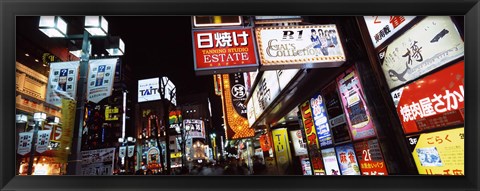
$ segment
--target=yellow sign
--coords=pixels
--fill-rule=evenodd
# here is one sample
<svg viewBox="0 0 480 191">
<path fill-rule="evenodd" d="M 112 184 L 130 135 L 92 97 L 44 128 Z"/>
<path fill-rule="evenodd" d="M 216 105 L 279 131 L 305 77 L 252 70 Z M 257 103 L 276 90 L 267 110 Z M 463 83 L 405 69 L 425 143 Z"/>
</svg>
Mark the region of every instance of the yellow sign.
<svg viewBox="0 0 480 191">
<path fill-rule="evenodd" d="M 108 121 L 118 120 L 118 116 L 116 114 L 120 113 L 119 112 L 119 108 L 117 107 L 113 107 L 113 108 L 109 106 L 108 105 L 105 109 L 105 120 Z"/>
<path fill-rule="evenodd" d="M 171 153 L 170 159 L 171 157 L 172 159 L 175 158 L 179 158 L 183 155 L 182 154 L 181 152 L 174 152 L 176 153 Z"/>
<path fill-rule="evenodd" d="M 416 164 L 419 174 L 434 175 L 464 175 L 464 127 L 456 128 L 456 129 L 440 131 L 438 132 L 421 134 L 418 140 L 418 142 L 412 154 Z"/>
<path fill-rule="evenodd" d="M 67 161 L 68 155 L 70 151 L 73 135 L 76 111 L 76 100 L 62 99 L 62 110 L 61 108 L 62 116 L 62 132 L 61 136 L 59 140 L 59 146 L 58 150 L 55 151 L 55 156 L 54 158 L 55 162 L 62 163 L 66 163 Z"/>
<path fill-rule="evenodd" d="M 277 164 L 280 174 L 284 174 L 286 171 L 291 162 L 291 157 L 290 153 L 289 141 L 286 128 L 282 128 L 278 129 L 272 130 L 272 137 L 274 145 L 275 153 Z"/>
</svg>

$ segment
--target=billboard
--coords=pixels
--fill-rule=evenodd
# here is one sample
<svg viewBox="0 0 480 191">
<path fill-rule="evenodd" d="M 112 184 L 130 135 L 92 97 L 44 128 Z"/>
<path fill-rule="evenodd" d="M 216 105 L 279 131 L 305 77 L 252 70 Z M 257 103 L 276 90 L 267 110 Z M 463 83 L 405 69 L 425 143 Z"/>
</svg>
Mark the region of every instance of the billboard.
<svg viewBox="0 0 480 191">
<path fill-rule="evenodd" d="M 159 100 L 161 99 L 160 95 L 160 91 L 159 78 L 150 78 L 152 79 L 148 79 L 140 80 L 138 82 L 138 101 L 139 103 L 142 102 L 150 101 Z"/>
<path fill-rule="evenodd" d="M 257 44 L 261 62 L 261 70 L 276 69 L 311 68 L 337 67 L 344 63 L 346 59 L 341 40 L 336 25 L 332 24 L 328 25 L 310 25 L 279 27 L 274 26 L 266 27 L 256 27 Z"/>
<path fill-rule="evenodd" d="M 339 76 L 337 77 L 337 81 L 339 92 L 343 105 L 345 113 L 352 137 L 353 140 L 357 140 L 376 136 L 375 128 L 368 108 L 366 104 L 365 97 L 361 83 L 357 71 L 355 67 L 351 67 Z"/>
<path fill-rule="evenodd" d="M 413 82 L 392 92 L 392 97 L 395 104 L 397 113 L 402 124 L 403 129 L 406 134 L 413 133 L 435 128 L 463 124 L 464 122 L 464 61 L 461 61 L 457 63 Z"/>
<path fill-rule="evenodd" d="M 384 161 L 382 153 L 377 139 L 372 140 L 359 142 L 354 144 L 356 153 L 362 174 L 365 175 L 388 175 L 386 164 Z"/>
<path fill-rule="evenodd" d="M 60 107 L 62 106 L 62 98 L 69 99 L 73 100 L 76 99 L 76 92 L 78 76 L 79 66 L 80 65 L 79 61 L 72 61 L 70 62 L 58 62 L 50 63 L 50 69 L 47 88 L 46 98 L 46 102 L 55 106 Z"/>
<path fill-rule="evenodd" d="M 255 45 L 253 40 L 254 36 L 251 28 L 239 28 L 235 29 L 220 29 L 198 30 L 193 30 L 194 61 L 196 74 L 205 75 L 219 73 L 231 73 L 238 72 L 253 71 L 258 68 Z"/>
<path fill-rule="evenodd" d="M 205 130 L 204 123 L 202 120 L 196 119 L 184 119 L 183 122 L 183 126 L 187 129 L 191 129 L 185 134 L 190 138 L 201 138 L 205 139 Z"/>
<path fill-rule="evenodd" d="M 355 151 L 352 144 L 346 144 L 348 145 L 336 146 L 335 149 L 337 154 L 337 158 L 339 162 L 340 166 L 341 174 L 344 175 L 360 175 L 360 169 L 358 165 L 355 153 Z"/>
<path fill-rule="evenodd" d="M 449 16 L 429 16 L 418 23 L 383 49 L 378 54 L 382 69 L 388 85 L 391 90 L 417 78 L 443 65 L 461 57 L 464 55 L 464 43 L 460 34 L 452 20 Z"/>
<path fill-rule="evenodd" d="M 368 29 L 369 34 L 375 49 L 388 39 L 413 20 L 416 16 L 364 16 L 365 23 Z"/>
<path fill-rule="evenodd" d="M 309 101 L 307 99 L 307 101 L 300 105 L 299 111 L 300 110 L 301 111 L 302 119 L 303 124 L 307 141 L 309 156 L 310 156 L 310 160 L 313 169 L 314 175 L 325 175 L 324 165 L 322 161 L 317 133 L 313 123 L 312 114 Z"/>
</svg>

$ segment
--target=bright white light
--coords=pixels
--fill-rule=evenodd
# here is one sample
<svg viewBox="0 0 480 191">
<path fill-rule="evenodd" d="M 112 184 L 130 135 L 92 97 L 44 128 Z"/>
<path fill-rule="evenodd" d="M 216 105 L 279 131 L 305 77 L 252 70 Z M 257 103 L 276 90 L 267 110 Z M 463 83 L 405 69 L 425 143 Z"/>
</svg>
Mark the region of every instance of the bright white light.
<svg viewBox="0 0 480 191">
<path fill-rule="evenodd" d="M 61 17 L 55 16 L 41 16 L 40 19 L 39 26 L 39 30 L 41 31 L 49 37 L 65 37 L 67 32 L 67 24 Z"/>
<path fill-rule="evenodd" d="M 106 36 L 108 32 L 108 23 L 104 17 L 102 16 L 86 16 L 85 19 L 85 30 L 86 30 L 93 36 Z"/>
</svg>

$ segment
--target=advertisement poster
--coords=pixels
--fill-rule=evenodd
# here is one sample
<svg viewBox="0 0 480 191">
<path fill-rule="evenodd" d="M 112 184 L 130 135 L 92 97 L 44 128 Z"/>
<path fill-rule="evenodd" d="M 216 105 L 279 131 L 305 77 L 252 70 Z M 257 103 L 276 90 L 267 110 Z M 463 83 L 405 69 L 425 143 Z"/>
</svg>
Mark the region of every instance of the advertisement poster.
<svg viewBox="0 0 480 191">
<path fill-rule="evenodd" d="M 193 138 L 200 138 L 205 139 L 205 130 L 204 123 L 202 120 L 196 119 L 184 119 L 183 121 L 183 125 L 186 129 L 190 129 L 187 133 L 188 137 Z"/>
<path fill-rule="evenodd" d="M 87 97 L 88 101 L 93 101 L 91 102 L 98 103 L 103 99 L 110 96 L 113 88 L 115 72 L 117 62 L 117 58 L 113 59 L 98 59 L 89 61 L 89 70 L 87 84 Z"/>
<path fill-rule="evenodd" d="M 150 166 L 158 166 L 159 163 L 160 165 L 160 153 L 158 148 L 151 147 L 147 152 L 147 165 Z"/>
<path fill-rule="evenodd" d="M 290 136 L 292 140 L 291 141 L 294 147 L 295 156 L 300 156 L 307 155 L 308 153 L 307 147 L 307 143 L 303 141 L 302 133 L 301 130 L 293 130 L 295 131 L 290 131 Z"/>
<path fill-rule="evenodd" d="M 321 154 L 317 135 L 316 130 L 313 123 L 312 114 L 309 101 L 308 100 L 302 104 L 299 109 L 301 111 L 302 119 L 303 124 L 305 132 L 308 148 L 309 155 L 311 160 L 310 160 L 313 169 L 314 175 L 325 175 L 324 165 L 323 163 Z"/>
<path fill-rule="evenodd" d="M 421 134 L 416 145 L 415 149 L 412 154 L 417 167 L 419 174 L 432 175 L 464 175 L 464 127 L 454 129 L 441 131 L 432 133 Z"/>
<path fill-rule="evenodd" d="M 319 94 L 315 94 L 310 100 L 310 104 L 312 112 L 314 123 L 314 124 L 320 144 L 320 148 L 325 147 L 333 144 L 333 140 L 332 139 L 326 111 L 324 101 L 321 95 Z"/>
<path fill-rule="evenodd" d="M 258 50 L 260 57 L 262 69 L 281 69 L 310 68 L 337 67 L 344 63 L 346 59 L 341 40 L 336 25 L 303 25 L 301 26 L 294 26 L 282 27 L 278 26 L 262 27 L 256 27 L 256 33 Z"/>
<path fill-rule="evenodd" d="M 411 81 L 445 64 L 461 57 L 464 55 L 464 43 L 455 25 L 449 16 L 429 16 L 424 19 L 395 40 L 378 53 L 382 69 L 390 90 Z"/>
<path fill-rule="evenodd" d="M 374 140 L 364 141 L 355 143 L 355 149 L 358 160 L 362 174 L 363 175 L 388 175 L 387 169 L 383 157 L 382 152 L 379 145 L 378 140 Z"/>
<path fill-rule="evenodd" d="M 132 157 L 134 155 L 135 147 L 134 145 L 129 145 L 131 146 L 128 146 L 127 156 L 130 157 Z"/>
<path fill-rule="evenodd" d="M 21 155 L 24 155 L 31 152 L 32 143 L 33 139 L 33 132 L 21 132 L 23 133 L 19 133 L 19 141 L 18 146 L 17 153 Z"/>
<path fill-rule="evenodd" d="M 61 134 L 58 136 L 60 137 L 59 142 L 59 146 L 58 150 L 55 151 L 55 157 L 54 158 L 55 162 L 60 163 L 67 163 L 68 156 L 70 153 L 70 149 L 66 148 L 71 148 L 74 130 L 74 125 L 76 113 L 76 100 L 62 99 L 62 107 L 61 111 L 62 115 L 62 120 L 61 118 L 62 123 Z"/>
<path fill-rule="evenodd" d="M 337 78 L 338 87 L 340 96 L 343 104 L 347 120 L 353 140 L 357 140 L 376 136 L 374 125 L 365 101 L 365 98 L 358 74 L 355 67 L 351 67 L 351 68 L 347 70 Z"/>
<path fill-rule="evenodd" d="M 300 157 L 301 164 L 303 173 L 303 175 L 312 175 L 312 171 L 310 161 L 308 157 Z"/>
<path fill-rule="evenodd" d="M 329 149 L 325 149 L 321 150 L 322 155 L 325 166 L 327 176 L 328 175 L 341 175 L 341 173 L 339 169 L 338 163 L 336 155 L 335 150 L 334 148 L 327 148 Z"/>
<path fill-rule="evenodd" d="M 36 152 L 41 153 L 42 153 L 48 150 L 48 146 L 50 145 L 50 140 L 51 130 L 39 130 L 37 134 L 36 151 Z"/>
<path fill-rule="evenodd" d="M 193 30 L 193 43 L 195 59 L 195 71 L 199 74 L 211 74 L 230 71 L 239 72 L 239 70 L 243 71 L 252 71 L 258 68 L 258 65 L 254 41 L 254 36 L 251 28 L 239 28 L 237 29 L 223 29 L 201 30 Z"/>
<path fill-rule="evenodd" d="M 248 122 L 246 110 L 246 106 L 242 102 L 239 106 L 234 100 L 238 100 L 235 96 L 240 96 L 241 91 L 235 90 L 235 88 L 231 89 L 237 84 L 242 84 L 238 82 L 230 81 L 230 75 L 235 75 L 234 79 L 239 78 L 243 78 L 243 75 L 227 74 L 222 74 L 222 87 L 223 93 L 222 97 L 223 103 L 223 110 L 225 114 L 225 119 L 226 123 L 225 126 L 226 130 L 225 131 L 227 140 L 241 139 L 251 137 L 253 137 L 255 132 L 253 128 L 251 128 Z"/>
<path fill-rule="evenodd" d="M 370 35 L 374 48 L 376 48 L 404 27 L 413 20 L 416 16 L 363 16 Z"/>
<path fill-rule="evenodd" d="M 138 101 L 139 103 L 142 102 L 150 101 L 159 100 L 161 99 L 160 95 L 160 91 L 159 78 L 150 78 L 152 79 L 148 79 L 140 80 L 138 82 Z"/>
<path fill-rule="evenodd" d="M 58 125 L 51 125 L 45 124 L 44 126 L 44 130 L 50 130 L 51 132 L 51 134 L 49 136 L 50 140 L 49 141 L 49 146 L 47 146 L 50 150 L 55 151 L 59 149 L 60 147 L 60 139 L 62 135 L 62 127 Z"/>
<path fill-rule="evenodd" d="M 68 99 L 72 99 L 72 100 L 76 99 L 76 92 L 78 75 L 79 67 L 79 61 L 72 61 L 70 62 L 58 62 L 50 63 L 50 68 L 49 77 L 46 96 L 46 102 L 55 106 L 60 107 L 62 106 L 62 98 Z"/>
<path fill-rule="evenodd" d="M 124 158 L 126 155 L 126 146 L 121 146 L 119 149 L 119 156 L 120 158 Z"/>
<path fill-rule="evenodd" d="M 278 169 L 280 175 L 288 174 L 288 172 L 287 172 L 292 161 L 288 137 L 286 128 L 279 128 L 281 129 L 276 129 L 272 130 L 272 136 L 277 164 Z"/>
<path fill-rule="evenodd" d="M 104 149 L 99 149 L 95 150 L 83 151 L 81 153 L 82 158 L 81 167 L 81 175 L 113 175 L 114 160 L 115 154 L 115 148 L 108 148 Z"/>
<path fill-rule="evenodd" d="M 358 165 L 356 158 L 355 152 L 352 144 L 346 144 L 348 145 L 339 146 L 335 147 L 336 152 L 338 161 L 339 161 L 341 173 L 343 175 L 361 175 L 359 166 Z"/>
<path fill-rule="evenodd" d="M 420 132 L 429 129 L 462 124 L 464 123 L 464 60 L 411 83 L 391 93 L 405 134 Z"/>
</svg>

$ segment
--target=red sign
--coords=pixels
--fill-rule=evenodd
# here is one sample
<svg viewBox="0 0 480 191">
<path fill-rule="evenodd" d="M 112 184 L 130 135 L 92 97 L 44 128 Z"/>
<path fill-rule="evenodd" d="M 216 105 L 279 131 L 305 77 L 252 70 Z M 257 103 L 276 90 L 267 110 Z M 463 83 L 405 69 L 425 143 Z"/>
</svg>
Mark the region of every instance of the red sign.
<svg viewBox="0 0 480 191">
<path fill-rule="evenodd" d="M 361 171 L 363 175 L 388 175 L 386 165 L 383 159 L 383 155 L 376 139 L 374 140 L 366 141 L 355 143 L 354 148 L 355 146 L 355 151 L 358 158 L 358 163 L 359 161 Z"/>
<path fill-rule="evenodd" d="M 254 38 L 253 33 L 251 28 L 243 28 L 241 29 L 233 29 L 227 30 L 223 29 L 219 30 L 197 30 L 193 31 L 193 37 L 195 52 L 195 69 L 197 72 L 202 71 L 209 74 L 218 73 L 219 70 L 226 71 L 231 70 L 227 73 L 252 70 L 258 68 L 258 64 L 255 51 Z"/>
<path fill-rule="evenodd" d="M 436 128 L 454 125 L 463 124 L 464 120 L 464 60 L 446 68 L 416 81 L 397 90 L 391 93 L 397 107 L 397 112 L 404 130 L 406 134 L 418 132 L 428 129 Z"/>
<path fill-rule="evenodd" d="M 320 151 L 319 143 L 316 130 L 314 126 L 312 114 L 309 101 L 308 100 L 302 104 L 299 109 L 301 110 L 301 114 L 305 132 L 305 134 L 307 138 L 307 145 L 314 173 L 314 175 L 325 175 L 324 165 L 322 159 L 322 157 Z"/>
<path fill-rule="evenodd" d="M 262 151 L 267 152 L 271 149 L 271 145 L 270 141 L 268 137 L 268 135 L 264 134 L 265 135 L 261 135 L 259 140 L 261 148 L 262 148 Z"/>
</svg>

